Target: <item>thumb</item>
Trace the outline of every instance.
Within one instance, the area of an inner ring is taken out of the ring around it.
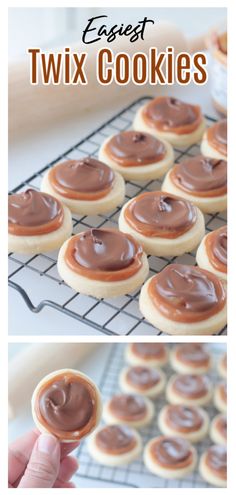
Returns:
[[[47,434],[41,434],[38,438],[36,443],[34,446],[30,459],[24,474],[17,488],[52,488],[58,476],[60,465],[60,443],[54,436]]]

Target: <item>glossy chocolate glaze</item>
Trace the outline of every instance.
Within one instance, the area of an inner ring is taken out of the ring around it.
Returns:
[[[149,165],[160,161],[165,157],[166,149],[164,144],[153,136],[143,132],[133,131],[125,131],[116,135],[109,139],[105,146],[105,151],[109,157],[121,166],[126,167],[133,167]]]
[[[176,264],[172,264],[167,266],[160,272],[151,279],[148,288],[148,292],[153,302],[164,316],[175,321],[192,323],[204,320],[217,313],[223,308],[226,302],[226,294],[225,289],[222,283],[214,274],[195,266]]]
[[[62,205],[57,199],[48,194],[31,189],[27,189],[26,191],[8,196],[8,230],[10,234],[22,236],[42,235],[57,230],[62,225],[64,217],[64,213]]]
[[[170,97],[158,97],[146,105],[143,110],[142,115],[147,125],[155,128],[160,131],[169,132],[181,135],[184,134],[189,134],[193,132],[198,128],[202,121],[202,117],[201,110],[199,106],[186,103],[176,98]]]
[[[65,254],[65,260],[69,267],[76,272],[82,275],[95,280],[104,280],[109,281],[122,280],[130,277],[136,273],[140,268],[142,264],[141,258],[143,254],[141,246],[130,236],[114,229],[97,229],[93,228],[72,237],[68,242]]]
[[[175,238],[183,234],[193,227],[197,218],[197,211],[195,206],[185,199],[159,191],[153,192],[146,192],[134,198],[125,209],[124,214],[125,219],[132,228],[144,236],[152,237]]]
[[[225,160],[209,158],[202,155],[197,155],[176,164],[170,172],[170,178],[176,187],[194,196],[207,197],[213,197],[223,195],[227,193],[227,163]]]
[[[109,409],[112,414],[116,417],[123,420],[134,421],[142,420],[147,415],[147,409],[145,401],[141,396],[133,394],[120,394],[113,396],[109,403]]]
[[[92,384],[80,376],[68,371],[53,377],[42,385],[38,393],[35,404],[36,415],[41,423],[52,432],[55,436],[65,438],[70,437],[72,432],[75,439],[79,439],[90,431],[96,425],[97,409],[98,408],[96,391]]]
[[[211,386],[210,380],[207,376],[190,374],[182,375],[180,374],[175,376],[172,385],[173,391],[178,394],[182,397],[189,399],[197,399],[203,397],[209,393]]]
[[[208,234],[205,240],[205,245],[207,253],[208,258],[210,262],[215,269],[224,273],[227,273],[227,226],[224,226]]]
[[[227,119],[223,119],[217,122],[212,126],[207,129],[207,139],[210,145],[211,146],[217,151],[225,156],[227,156]]]
[[[115,177],[113,170],[103,163],[91,157],[78,160],[69,160],[58,164],[51,169],[49,173],[49,181],[56,192],[65,197],[77,200],[97,200],[107,195],[110,191]]]
[[[164,344],[162,343],[146,343],[142,342],[140,343],[132,343],[131,345],[131,349],[132,351],[136,356],[146,360],[151,360],[156,359],[157,361],[162,359],[165,358],[166,354],[166,348]]]
[[[160,382],[161,379],[160,374],[157,369],[141,366],[134,366],[130,368],[129,368],[126,375],[126,379],[129,384],[134,386],[136,388],[141,390],[145,390],[153,387]]]
[[[227,451],[225,447],[220,445],[213,445],[206,451],[206,455],[205,460],[207,467],[213,471],[216,475],[217,476],[223,479],[227,479]]]
[[[96,435],[95,440],[97,447],[107,454],[114,455],[121,455],[130,451],[136,446],[137,442],[135,437],[131,429],[124,425],[110,425],[102,428]]]
[[[192,463],[192,453],[191,448],[189,442],[182,438],[172,437],[167,437],[163,436],[158,438],[152,443],[150,451],[153,461],[157,463],[164,468],[173,469],[180,469],[185,467]]]
[[[188,433],[197,431],[202,428],[203,422],[203,417],[200,409],[194,406],[174,405],[168,405],[166,410],[165,419],[168,426],[173,429],[177,432],[184,433]]]
[[[209,364],[210,360],[210,355],[207,351],[203,344],[199,343],[188,343],[184,344],[181,344],[177,346],[176,351],[176,358],[183,363],[190,366],[198,368],[199,367],[206,366]]]

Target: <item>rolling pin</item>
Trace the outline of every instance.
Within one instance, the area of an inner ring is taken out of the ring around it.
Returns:
[[[77,344],[73,343],[45,343],[41,344],[31,344],[26,347],[9,361],[9,380],[8,384],[9,410],[9,419],[13,419],[18,414],[26,407],[30,410],[30,403],[33,390],[39,381],[47,374],[55,370],[65,368],[77,368],[79,363],[97,348],[101,344],[95,343],[81,343]]]
[[[86,74],[89,82],[87,86],[69,85],[41,85],[35,86],[30,84],[30,61],[28,53],[22,61],[9,67],[9,134],[10,138],[31,132],[76,115],[81,119],[84,113],[103,106],[112,105],[113,101],[127,102],[127,98],[134,99],[145,94],[155,95],[161,91],[161,87],[153,86],[147,84],[138,86],[131,82],[124,86],[120,86],[114,83],[107,86],[100,85],[96,79],[96,60],[98,49],[109,45],[102,40],[90,45],[70,45],[71,51],[81,52],[86,51],[88,55],[86,63]],[[166,50],[166,46],[173,46],[176,54],[182,51],[191,51],[191,46],[182,33],[175,25],[168,22],[160,22],[151,26],[146,30],[144,40],[139,40],[132,44],[126,38],[121,37],[108,46],[116,53],[124,51],[131,55],[136,52],[141,51],[147,54],[150,47],[157,47],[159,51]]]

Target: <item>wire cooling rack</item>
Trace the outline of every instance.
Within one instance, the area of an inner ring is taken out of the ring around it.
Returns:
[[[198,466],[195,471],[183,479],[179,480],[168,480],[152,475],[146,468],[142,460],[142,455],[133,463],[119,467],[108,467],[100,465],[93,460],[90,455],[87,448],[87,442],[82,443],[77,452],[79,463],[79,469],[76,476],[79,487],[79,478],[87,478],[86,486],[93,485],[97,482],[100,487],[104,482],[104,486],[110,485],[133,487],[142,487],[147,488],[151,487],[164,488],[180,487],[185,488],[198,487],[202,488],[211,486],[204,481],[198,472]],[[104,403],[113,395],[118,391],[119,386],[118,381],[119,373],[125,364],[124,355],[125,344],[113,344],[106,363],[104,363],[104,371],[99,386]],[[154,401],[156,414],[151,424],[140,431],[143,442],[143,446],[152,438],[161,433],[157,425],[157,416],[162,407],[166,404],[165,395],[162,394]],[[213,358],[213,368],[208,374],[213,386],[218,382],[222,380],[219,376],[216,370],[216,363],[222,353],[226,351],[226,345],[222,344],[209,344],[208,347],[212,354]],[[195,444],[198,454],[198,458],[212,443],[210,438],[206,437],[201,443]],[[211,420],[218,412],[214,407],[211,403],[206,409]],[[168,364],[164,369],[168,380],[174,372]],[[167,345],[171,348],[171,343]]]
[[[138,306],[139,291],[118,298],[101,300],[77,293],[63,282],[59,276],[56,266],[58,251],[31,256],[14,253],[9,253],[9,285],[20,293],[31,312],[37,313],[47,306],[60,311],[69,316],[92,327],[102,333],[114,335],[158,335],[163,334],[143,319]],[[149,101],[151,97],[143,97],[124,109],[91,134],[33,175],[24,181],[11,192],[21,192],[28,188],[39,189],[44,173],[57,162],[70,159],[78,159],[89,155],[97,157],[100,146],[105,139],[112,134],[125,130],[131,127],[136,113],[139,107]],[[121,206],[105,215],[83,216],[73,216],[73,234],[77,233],[92,227],[100,228],[116,227]],[[195,264],[195,253],[191,252],[182,256],[170,258],[149,256],[150,277],[171,263],[178,263]],[[160,180],[139,183],[135,181],[126,181],[126,191],[125,202],[144,191],[160,190],[161,184]],[[225,214],[215,214],[213,215],[205,215],[206,230],[211,231],[222,226],[226,223]],[[179,161],[189,156],[193,156],[199,153],[199,145],[194,145],[184,149],[175,149],[175,161]],[[206,116],[207,125],[212,125],[214,119]],[[220,333],[226,333],[226,327]]]

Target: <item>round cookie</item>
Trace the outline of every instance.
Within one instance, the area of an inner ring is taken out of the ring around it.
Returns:
[[[91,436],[88,443],[88,449],[91,456],[98,463],[108,466],[117,466],[126,465],[134,461],[141,454],[142,448],[142,441],[140,436],[137,431],[125,425],[107,425],[101,427],[94,432]]]
[[[207,412],[200,407],[180,405],[166,405],[161,410],[158,417],[158,425],[162,433],[167,436],[177,436],[184,438],[193,443],[201,442],[200,441],[207,436],[209,425],[209,418]]]
[[[217,366],[218,372],[221,377],[225,379],[227,378],[227,353],[225,352],[220,358]]]
[[[199,468],[200,473],[204,480],[214,486],[221,487],[227,487],[227,451],[225,446],[221,445],[214,445],[209,448],[203,453],[200,459]]]
[[[129,201],[123,206],[119,218],[119,229],[123,232],[130,234],[142,245],[146,253],[156,256],[177,256],[191,251],[198,246],[205,233],[205,226],[204,217],[200,210],[187,200],[161,191],[155,191],[142,193]]]
[[[222,119],[214,124],[210,127],[206,129],[205,133],[204,133],[201,145],[201,151],[203,155],[214,158],[221,159],[227,159],[227,119]]]
[[[148,367],[138,365],[131,367],[122,369],[120,374],[119,383],[122,390],[126,393],[137,393],[143,396],[151,398],[155,398],[163,392],[165,386],[166,380],[165,374],[160,369]]]
[[[147,280],[143,286],[140,293],[139,304],[140,310],[143,315],[155,328],[172,335],[209,335],[223,329],[226,324],[226,290],[222,281],[212,273],[195,266],[176,264],[172,264],[167,266],[160,272]]]
[[[46,376],[39,382],[34,391],[32,397],[32,413],[34,421],[39,431],[52,434],[62,442],[76,442],[88,435],[98,426],[101,417],[102,405],[100,393],[94,382],[86,375],[76,370],[70,369],[62,369],[51,373]]]
[[[118,172],[127,180],[136,180],[140,181],[147,180],[153,180],[162,177],[173,164],[174,160],[174,153],[171,145],[163,140],[158,139],[150,134],[143,132],[128,130],[107,138],[102,145],[99,152],[99,159],[107,164],[114,170]]]
[[[112,210],[123,202],[125,194],[125,184],[121,175],[111,169],[103,163],[91,157],[87,157],[82,159],[65,161],[57,164],[47,171],[43,178],[41,186],[41,190],[48,193],[62,201],[74,213],[82,215],[90,215],[106,213]]]
[[[187,147],[200,141],[203,135],[205,128],[205,121],[199,106],[186,103],[176,98],[163,96],[154,99],[140,108],[136,114],[133,126],[135,130],[138,130],[142,132],[147,132],[160,139],[164,139],[176,147]]]
[[[167,346],[163,343],[151,342],[150,343],[140,342],[141,343],[135,342],[137,343],[131,343],[126,346],[125,351],[125,358],[128,363],[133,366],[156,367],[161,367],[166,365],[168,361],[168,350]]]
[[[12,194],[8,196],[8,248],[9,252],[16,252],[24,254],[36,254],[51,251],[59,248],[62,244],[72,233],[72,221],[71,214],[68,208],[55,198],[48,194],[42,193],[32,189],[28,189],[21,193]]]
[[[197,454],[195,449],[186,439],[178,437],[159,436],[154,438],[147,443],[144,450],[144,463],[150,472],[158,476],[168,479],[178,479],[186,476],[195,469],[197,461]]]
[[[168,401],[172,404],[192,406],[203,406],[207,404],[211,401],[212,397],[212,385],[209,379],[206,375],[201,375],[187,374],[183,375],[179,374],[171,377],[167,385],[166,392],[166,397]]]
[[[227,383],[224,381],[221,382],[215,386],[214,395],[213,399],[216,409],[223,413],[226,413],[227,409]]]
[[[196,260],[199,267],[210,271],[216,275],[223,280],[227,282],[227,226],[224,226],[207,234],[203,239],[201,243],[198,248],[196,255]]]
[[[153,418],[154,414],[154,406],[152,402],[147,398],[137,394],[117,394],[112,397],[105,405],[103,411],[103,417],[104,421],[108,424],[125,424],[131,426],[135,428],[141,428],[145,426],[151,422]]]
[[[111,298],[129,293],[140,287],[148,275],[149,269],[147,258],[140,245],[130,236],[122,233],[114,229],[97,229],[93,228],[74,236],[64,243],[59,252],[57,265],[59,274],[65,281],[68,285],[78,292],[100,298]]]
[[[162,191],[180,196],[190,201],[198,207],[203,213],[215,213],[227,210],[227,163],[225,160],[206,157],[202,155],[197,155],[186,159],[179,163],[176,163],[172,169],[167,173],[162,185]]]
[[[185,343],[183,344],[179,344],[171,351],[170,360],[172,368],[178,373],[185,374],[202,374],[208,372],[212,365],[212,359],[210,354],[207,350],[205,344],[197,343]]]
[[[226,446],[227,442],[227,418],[225,414],[221,413],[219,414],[213,418],[210,429],[210,436],[213,442],[213,443],[217,444],[224,445]]]

